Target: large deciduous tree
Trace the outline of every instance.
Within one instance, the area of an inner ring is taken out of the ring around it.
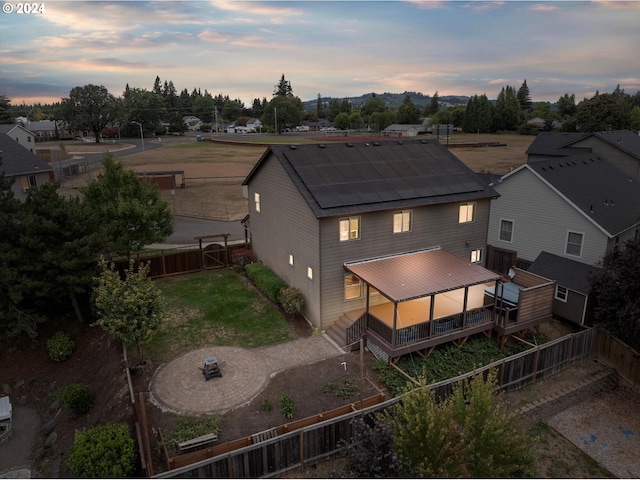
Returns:
[[[134,252],[139,251],[147,245],[161,241],[173,232],[173,218],[168,203],[162,199],[157,186],[137,177],[134,171],[126,169],[123,164],[114,160],[111,154],[107,152],[103,161],[104,171],[101,176],[80,189],[84,197],[84,201],[92,215],[100,222],[98,228],[103,253],[108,255],[117,254],[130,256]]]
[[[581,101],[577,108],[576,121],[580,132],[592,132],[624,129],[628,128],[630,123],[630,110],[623,99],[618,95],[603,93],[605,94],[597,94],[590,99]]]
[[[304,107],[301,100],[297,97],[293,96],[282,96],[278,95],[273,97],[266,107],[262,119],[263,125],[274,126],[279,131],[289,128],[293,128],[301,123],[304,113]]]
[[[595,298],[594,315],[596,324],[614,336],[635,348],[640,350],[640,239],[628,241],[621,250],[607,254],[603,261],[601,271],[591,277],[592,290]]]
[[[115,121],[117,117],[117,103],[115,98],[108,91],[104,86],[90,84],[85,86],[73,88],[70,92],[69,98],[63,98],[61,104],[61,112],[64,119],[69,123],[71,130],[88,130],[93,132],[96,144],[100,142],[100,133],[105,127]]]
[[[129,88],[124,91],[122,106],[125,118],[125,124],[123,129],[128,135],[139,136],[141,126],[131,123],[136,122],[142,125],[143,132],[151,132],[152,134],[158,131],[162,120],[165,115],[165,103],[162,96],[146,90],[138,88]]]
[[[136,346],[140,365],[144,362],[144,346],[151,338],[162,322],[164,316],[160,290],[157,286],[148,276],[150,269],[150,263],[140,265],[137,270],[132,260],[123,278],[113,265],[101,259],[100,263],[101,273],[96,279],[97,284],[94,290],[93,299],[98,319],[95,323],[106,331],[127,344]]]

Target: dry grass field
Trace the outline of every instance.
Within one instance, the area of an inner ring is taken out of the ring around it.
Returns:
[[[176,189],[173,197],[169,191],[162,191],[163,198],[169,202],[176,214],[196,216],[221,220],[240,220],[248,213],[247,201],[242,195],[241,183],[267,148],[262,145],[251,145],[250,142],[261,143],[316,143],[324,141],[321,137],[311,138],[297,136],[287,137],[250,136],[240,138],[247,143],[234,145],[209,142],[198,142],[192,137],[162,138],[162,147],[122,157],[125,165],[139,172],[146,172],[166,170],[184,171],[186,189]],[[525,152],[533,140],[532,136],[489,134],[467,134],[457,133],[448,139],[451,151],[474,171],[503,174],[526,162]],[[81,156],[88,152],[115,150],[126,146],[106,143],[100,144],[67,144],[65,148],[69,154]],[[75,178],[72,185],[76,188],[96,175],[100,170],[94,170],[80,178]],[[473,146],[477,143],[495,143],[501,146]],[[447,139],[440,137],[440,143],[447,145]],[[63,187],[70,187],[68,180]],[[50,148],[59,148],[56,144]]]

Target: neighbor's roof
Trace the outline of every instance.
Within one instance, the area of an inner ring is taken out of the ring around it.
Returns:
[[[23,126],[19,124],[0,124],[0,133],[4,134],[8,134],[12,131],[17,128],[24,130],[24,131],[33,135],[33,133],[29,130]]]
[[[464,287],[498,280],[501,276],[465,259],[438,248],[345,263],[344,268],[375,288],[382,294],[394,302],[401,302],[449,291]]]
[[[271,145],[242,184],[249,184],[263,163],[274,157],[279,161],[317,218],[337,215],[368,212],[394,208],[407,208],[419,206],[497,197],[497,193],[446,148],[434,140],[419,140],[415,141],[366,142],[331,144]]]
[[[627,130],[615,130],[613,131],[609,131],[595,132],[591,134],[584,135],[584,138],[591,136],[595,137],[634,157],[640,159],[640,137],[637,133]],[[576,143],[582,139],[576,139],[571,143]]]
[[[584,153],[585,149],[581,148],[571,148],[566,146],[587,136],[583,133],[571,132],[540,132],[535,138],[525,153],[529,155],[562,156],[572,155],[578,153]]]
[[[614,166],[594,153],[588,153],[569,157],[551,158],[527,163],[501,178],[503,182],[513,175],[525,168],[531,171],[589,219],[611,237],[624,231],[640,222],[640,185]]]
[[[0,168],[7,176],[12,176],[32,174],[43,172],[52,171],[52,167],[10,137],[6,134],[0,132],[0,154],[2,161]]]
[[[559,285],[581,294],[588,295],[590,288],[589,278],[593,274],[601,270],[597,267],[580,262],[543,251],[542,251],[528,269],[529,272],[554,280]]]

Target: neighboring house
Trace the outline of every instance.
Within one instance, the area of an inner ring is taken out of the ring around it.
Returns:
[[[249,201],[249,226],[255,259],[267,265],[288,284],[299,289],[306,301],[302,313],[317,329],[337,332],[334,338],[344,346],[358,339],[363,331],[392,358],[411,351],[422,350],[453,340],[462,341],[471,334],[494,329],[494,301],[485,295],[486,287],[496,286],[500,275],[483,268],[490,203],[496,192],[437,141],[380,142],[270,146],[242,184]],[[550,285],[547,279],[537,279],[532,283]]]
[[[552,308],[554,315],[581,325],[589,324],[593,317],[593,299],[591,294],[590,279],[593,274],[597,273],[600,269],[580,262],[543,251],[531,265],[527,271],[544,277],[554,279],[556,283]]]
[[[188,115],[190,116],[183,116],[182,120],[187,126],[188,130],[192,131],[196,131],[200,129],[200,128],[203,123],[199,118],[192,115]]]
[[[624,131],[609,131],[590,133],[559,133],[551,132],[538,134],[526,152],[529,162],[550,157],[562,157],[574,155],[578,153],[594,153],[607,160],[618,168],[634,181],[640,182],[640,135],[625,129]]]
[[[29,151],[35,154],[35,138],[34,133],[21,125],[13,124],[0,124],[0,134],[5,134]]]
[[[428,127],[424,124],[415,125],[407,124],[392,124],[383,130],[381,133],[384,136],[391,136],[399,138],[414,137],[418,135],[427,133]]]
[[[626,241],[637,237],[640,226],[640,186],[611,164],[596,154],[587,153],[566,157],[552,158],[526,163],[507,174],[494,187],[501,197],[492,204],[487,243],[495,247],[516,252],[519,260],[529,264],[543,251],[591,265],[597,265],[606,253],[613,250]]]
[[[72,134],[67,130],[64,121],[44,120],[39,121],[30,121],[23,125],[34,134],[36,141],[52,141],[73,138]]]
[[[246,127],[250,129],[250,131],[254,133],[257,132],[261,132],[262,124],[262,122],[257,118],[251,118],[247,120]]]
[[[0,168],[7,178],[14,179],[12,189],[17,199],[22,200],[26,199],[28,189],[32,187],[38,186],[53,180],[54,176],[53,168],[33,153],[26,149],[6,134],[0,133],[0,154],[2,161]]]

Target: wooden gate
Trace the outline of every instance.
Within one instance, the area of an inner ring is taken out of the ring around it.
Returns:
[[[228,251],[226,246],[218,244],[210,244],[202,250],[203,260],[203,269],[207,269],[224,268],[228,267]]]

